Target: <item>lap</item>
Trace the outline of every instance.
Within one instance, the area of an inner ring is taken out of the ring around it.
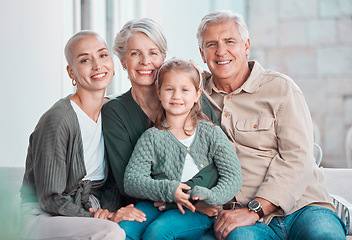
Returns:
[[[107,220],[94,218],[84,217],[74,217],[52,216],[48,214],[41,214],[33,218],[23,226],[22,233],[22,238],[25,239],[95,239],[124,239],[125,235],[124,231],[114,222]]]

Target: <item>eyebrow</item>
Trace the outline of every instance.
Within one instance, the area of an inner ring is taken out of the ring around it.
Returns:
[[[78,55],[77,58],[79,58],[79,57],[88,55],[88,53],[82,53]],[[105,47],[101,48],[97,51],[100,52],[108,49]]]

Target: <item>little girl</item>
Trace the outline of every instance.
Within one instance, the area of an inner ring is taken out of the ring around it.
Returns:
[[[166,236],[176,239],[198,239],[211,227],[214,218],[205,215],[195,211],[195,207],[190,201],[198,201],[210,206],[218,206],[226,203],[234,197],[242,185],[242,176],[239,162],[232,146],[220,127],[213,124],[201,111],[199,100],[201,93],[201,73],[195,65],[189,61],[174,58],[164,63],[159,70],[157,78],[157,93],[161,102],[162,110],[157,119],[154,127],[147,130],[139,139],[126,169],[124,186],[126,193],[135,198],[150,200],[137,203],[136,207],[146,214],[147,221],[141,223],[124,221],[119,224],[125,231],[128,239],[162,239]],[[201,170],[211,164],[215,164],[219,177],[215,186],[209,189],[198,185],[192,188],[182,182],[189,180]],[[154,206],[152,201],[160,201],[168,203],[176,202],[180,211],[174,209],[163,212]],[[187,208],[185,212],[183,206]]]

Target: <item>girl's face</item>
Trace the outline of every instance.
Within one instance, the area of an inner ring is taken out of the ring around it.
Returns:
[[[121,63],[124,68],[127,69],[128,75],[131,81],[132,87],[135,85],[145,86],[149,86],[153,84],[156,78],[156,75],[158,70],[164,61],[165,58],[162,54],[160,50],[157,46],[148,36],[143,33],[134,33],[129,39],[127,43],[127,51],[124,60],[121,60]]]
[[[171,116],[187,116],[194,105],[198,100],[201,95],[201,88],[197,91],[190,74],[186,72],[178,71],[170,71],[164,74],[162,85],[159,90],[157,87],[157,92],[162,105],[166,113],[166,117]]]
[[[95,36],[89,36],[79,40],[72,47],[73,51],[72,58],[73,56],[72,66],[67,66],[67,70],[69,75],[71,79],[75,79],[77,83],[77,90],[99,91],[104,90],[104,92],[106,88],[110,83],[114,74],[114,66],[113,61],[110,55],[107,47],[104,41],[100,39]]]

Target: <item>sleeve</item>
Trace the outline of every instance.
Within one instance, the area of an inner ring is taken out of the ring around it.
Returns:
[[[102,111],[103,134],[105,147],[106,159],[111,167],[111,171],[117,184],[119,192],[124,196],[126,196],[124,189],[124,176],[125,170],[131,156],[133,149],[133,145],[130,139],[129,134],[124,123],[120,117],[118,110],[114,108],[111,104],[108,103],[103,106]]]
[[[267,171],[264,181],[257,191],[256,196],[266,199],[275,205],[281,207],[287,215],[306,190],[309,183],[311,183],[314,176],[314,169],[316,166],[313,156],[313,134],[311,117],[302,93],[297,90],[291,90],[286,94],[283,102],[277,113],[277,118],[275,122],[275,126],[277,134],[278,150],[279,154],[274,157]]]
[[[195,186],[191,191],[191,197],[199,196],[204,203],[210,206],[218,206],[224,204],[232,199],[237,193],[240,189],[242,185],[242,179],[241,168],[236,154],[232,146],[226,136],[218,126],[213,126],[215,127],[210,127],[212,139],[211,140],[211,149],[210,149],[213,162],[214,162],[218,172],[219,176],[218,180],[216,185],[209,190],[209,189],[199,186]]]
[[[148,199],[154,201],[173,202],[175,193],[178,186],[179,186],[180,182],[173,180],[169,180],[165,179],[161,180],[153,179],[151,176],[153,162],[156,158],[155,153],[155,145],[153,141],[153,136],[151,131],[147,130],[140,138],[137,143],[134,150],[125,172],[125,183],[124,187],[127,194],[133,197],[141,199]]]
[[[68,171],[72,170],[72,165],[70,165],[71,160],[66,157],[76,155],[72,150],[75,147],[69,148],[70,144],[78,144],[77,141],[82,141],[74,137],[74,134],[69,124],[62,124],[58,126],[55,124],[51,125],[51,122],[45,122],[40,135],[36,136],[35,143],[36,141],[35,157],[33,165],[35,187],[39,204],[44,211],[52,215],[86,217],[91,217],[94,215],[88,212],[90,205],[86,205],[87,209],[84,209],[84,201],[78,194],[84,195],[83,191],[79,193],[67,193],[67,189],[70,189],[68,175]],[[81,189],[89,192],[84,196],[87,197],[85,202],[87,203],[91,186],[88,182],[82,183]],[[72,183],[73,186],[78,183]]]
[[[215,124],[220,125],[212,108],[208,100],[204,94],[202,92],[201,96],[202,100],[201,104],[203,113],[209,117]]]

